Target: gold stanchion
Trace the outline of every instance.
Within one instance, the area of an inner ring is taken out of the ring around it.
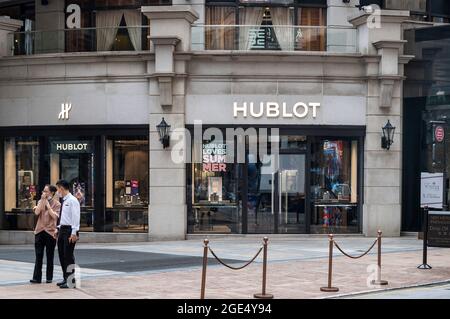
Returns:
[[[336,287],[332,287],[332,267],[333,251],[333,247],[334,243],[333,234],[329,234],[329,259],[328,278],[328,286],[326,287],[321,287],[320,290],[324,292],[338,292],[339,290],[340,289]]]
[[[256,298],[263,299],[272,299],[274,296],[271,294],[267,294],[266,291],[267,268],[267,251],[268,241],[268,237],[264,237],[263,240],[263,269],[262,288],[262,293],[258,294],[254,294],[255,299]]]
[[[371,284],[376,285],[388,285],[388,281],[384,280],[381,279],[381,245],[382,231],[380,230],[378,230],[378,235],[377,239],[378,243],[378,265],[377,276],[377,280],[373,280],[372,279]]]
[[[205,299],[205,295],[206,279],[206,274],[208,259],[207,261],[208,255],[208,245],[209,241],[208,239],[204,239],[204,244],[203,263],[202,273],[201,286],[201,292],[200,299]]]

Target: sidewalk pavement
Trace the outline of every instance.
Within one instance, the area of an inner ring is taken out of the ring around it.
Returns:
[[[81,265],[81,285],[78,289],[60,290],[54,284],[31,285],[27,283],[32,273],[32,246],[0,246],[0,298],[167,298],[178,298],[182,299],[199,298],[200,292],[202,243],[196,239],[188,241],[101,245],[97,244],[80,244],[77,249],[81,256],[76,253],[77,263]],[[267,292],[273,294],[277,298],[324,298],[363,292],[414,286],[450,280],[450,249],[429,248],[429,262],[434,268],[430,270],[417,270],[422,258],[422,242],[412,237],[394,238],[383,238],[382,277],[390,282],[387,287],[370,287],[367,283],[373,273],[368,272],[377,262],[376,250],[361,259],[353,260],[343,256],[335,250],[333,273],[333,285],[340,288],[339,293],[325,293],[320,291],[320,287],[327,285],[328,258],[328,238],[272,238],[269,243],[269,256]],[[210,260],[207,273],[206,298],[253,298],[253,294],[261,292],[262,258],[258,257],[257,262],[242,270],[233,271],[215,263]],[[227,238],[223,239],[212,239],[210,245],[219,256],[236,265],[242,264],[253,256],[261,245],[261,240],[254,238]],[[337,237],[336,240],[342,248],[352,255],[359,255],[374,242],[375,238],[353,237]],[[102,262],[94,259],[98,251],[105,255]],[[56,266],[55,280],[60,278],[59,266]],[[141,269],[135,265],[140,263]]]

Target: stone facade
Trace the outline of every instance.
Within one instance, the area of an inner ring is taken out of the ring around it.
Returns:
[[[201,118],[205,124],[276,124],[280,122],[250,119],[246,121],[232,118],[232,100],[279,101],[318,100],[322,106],[318,119],[293,120],[281,124],[310,125],[353,125],[366,127],[366,138],[364,146],[363,207],[363,234],[373,237],[380,228],[386,236],[400,236],[401,214],[401,136],[403,67],[412,57],[403,55],[402,23],[409,17],[409,13],[401,11],[380,11],[381,28],[371,28],[367,22],[371,16],[355,8],[356,1],[352,0],[347,4],[337,0],[328,0],[328,26],[357,27],[358,53],[237,51],[191,51],[191,25],[204,22],[204,4],[203,0],[177,1],[172,6],[143,7],[142,12],[149,18],[152,46],[149,52],[73,53],[0,58],[0,126],[38,125],[61,125],[55,116],[40,117],[41,111],[56,112],[62,100],[70,97],[75,105],[80,105],[79,115],[90,109],[91,117],[75,116],[64,125],[119,123],[149,124],[150,174],[149,240],[184,239],[187,231],[186,190],[186,165],[173,163],[170,157],[171,148],[163,149],[156,128],[162,117],[175,128],[183,128]],[[380,145],[381,129],[388,119],[397,127],[392,150],[383,150]],[[16,30],[20,26],[17,22],[0,20],[0,55],[11,55],[4,49],[6,33]],[[330,47],[338,47],[340,43],[330,43]],[[40,11],[38,15],[52,15]],[[60,21],[58,14],[53,21]]]

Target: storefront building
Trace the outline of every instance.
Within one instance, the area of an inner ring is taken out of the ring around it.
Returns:
[[[382,10],[372,11],[358,7],[367,4],[352,0],[348,3],[336,0],[240,1],[59,1],[54,0],[45,5],[40,1],[0,1],[0,133],[1,143],[0,242],[32,242],[33,208],[44,185],[65,177],[69,181],[82,206],[82,230],[86,241],[117,241],[178,239],[207,234],[361,234],[372,236],[381,228],[387,236],[400,236],[402,229],[402,137],[404,68],[414,56],[405,53],[404,25],[415,26],[411,13],[386,1]],[[380,142],[388,120],[396,128],[387,145]],[[158,125],[164,122],[171,126],[166,139],[161,138]]]

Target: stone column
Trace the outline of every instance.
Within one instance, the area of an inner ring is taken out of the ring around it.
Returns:
[[[402,159],[402,94],[404,66],[412,57],[403,55],[403,34],[401,26],[402,22],[409,18],[409,11],[398,11],[378,10],[377,12],[367,13],[363,11],[349,21],[358,28],[358,39],[360,51],[365,55],[366,73],[368,80],[366,121],[366,136],[364,154],[364,194],[363,217],[363,233],[368,236],[376,236],[378,228],[382,230],[384,236],[400,236],[401,230],[401,181]],[[394,142],[389,150],[382,149],[381,145],[382,127],[389,121],[396,127]]]
[[[155,58],[148,62],[149,83],[150,137],[150,194],[149,217],[149,235],[152,240],[170,240],[185,239],[187,224],[186,197],[186,169],[184,163],[175,163],[170,156],[173,145],[178,141],[171,140],[171,145],[163,150],[156,127],[161,121],[163,117],[171,127],[171,131],[178,128],[185,128],[185,92],[188,55],[176,55],[190,50],[191,42],[191,25],[198,17],[197,13],[187,6],[166,6],[142,7],[142,11],[150,20],[150,37]]]
[[[13,56],[13,43],[14,39],[11,33],[19,30],[23,26],[23,22],[19,20],[11,19],[7,17],[0,16],[0,56]]]
[[[206,13],[205,0],[173,0],[172,3],[173,6],[185,5],[189,5],[191,9],[198,13],[199,18],[195,23],[192,29],[192,50],[204,50],[205,44],[205,29],[202,25],[206,23]],[[200,26],[195,26],[198,24]]]
[[[359,0],[352,0],[348,3],[345,3],[341,0],[328,0],[327,3],[328,6],[327,11],[327,51],[332,52],[343,52],[352,53],[352,51],[356,46],[356,33],[354,29],[352,30],[353,25],[349,23],[348,18],[357,14],[359,10],[356,6],[359,2]]]
[[[42,53],[48,53],[65,52],[65,34],[63,30],[65,29],[65,1],[61,0],[49,1],[47,5],[43,5],[41,0],[35,0],[35,28],[38,31],[35,35],[35,51],[37,54]]]

